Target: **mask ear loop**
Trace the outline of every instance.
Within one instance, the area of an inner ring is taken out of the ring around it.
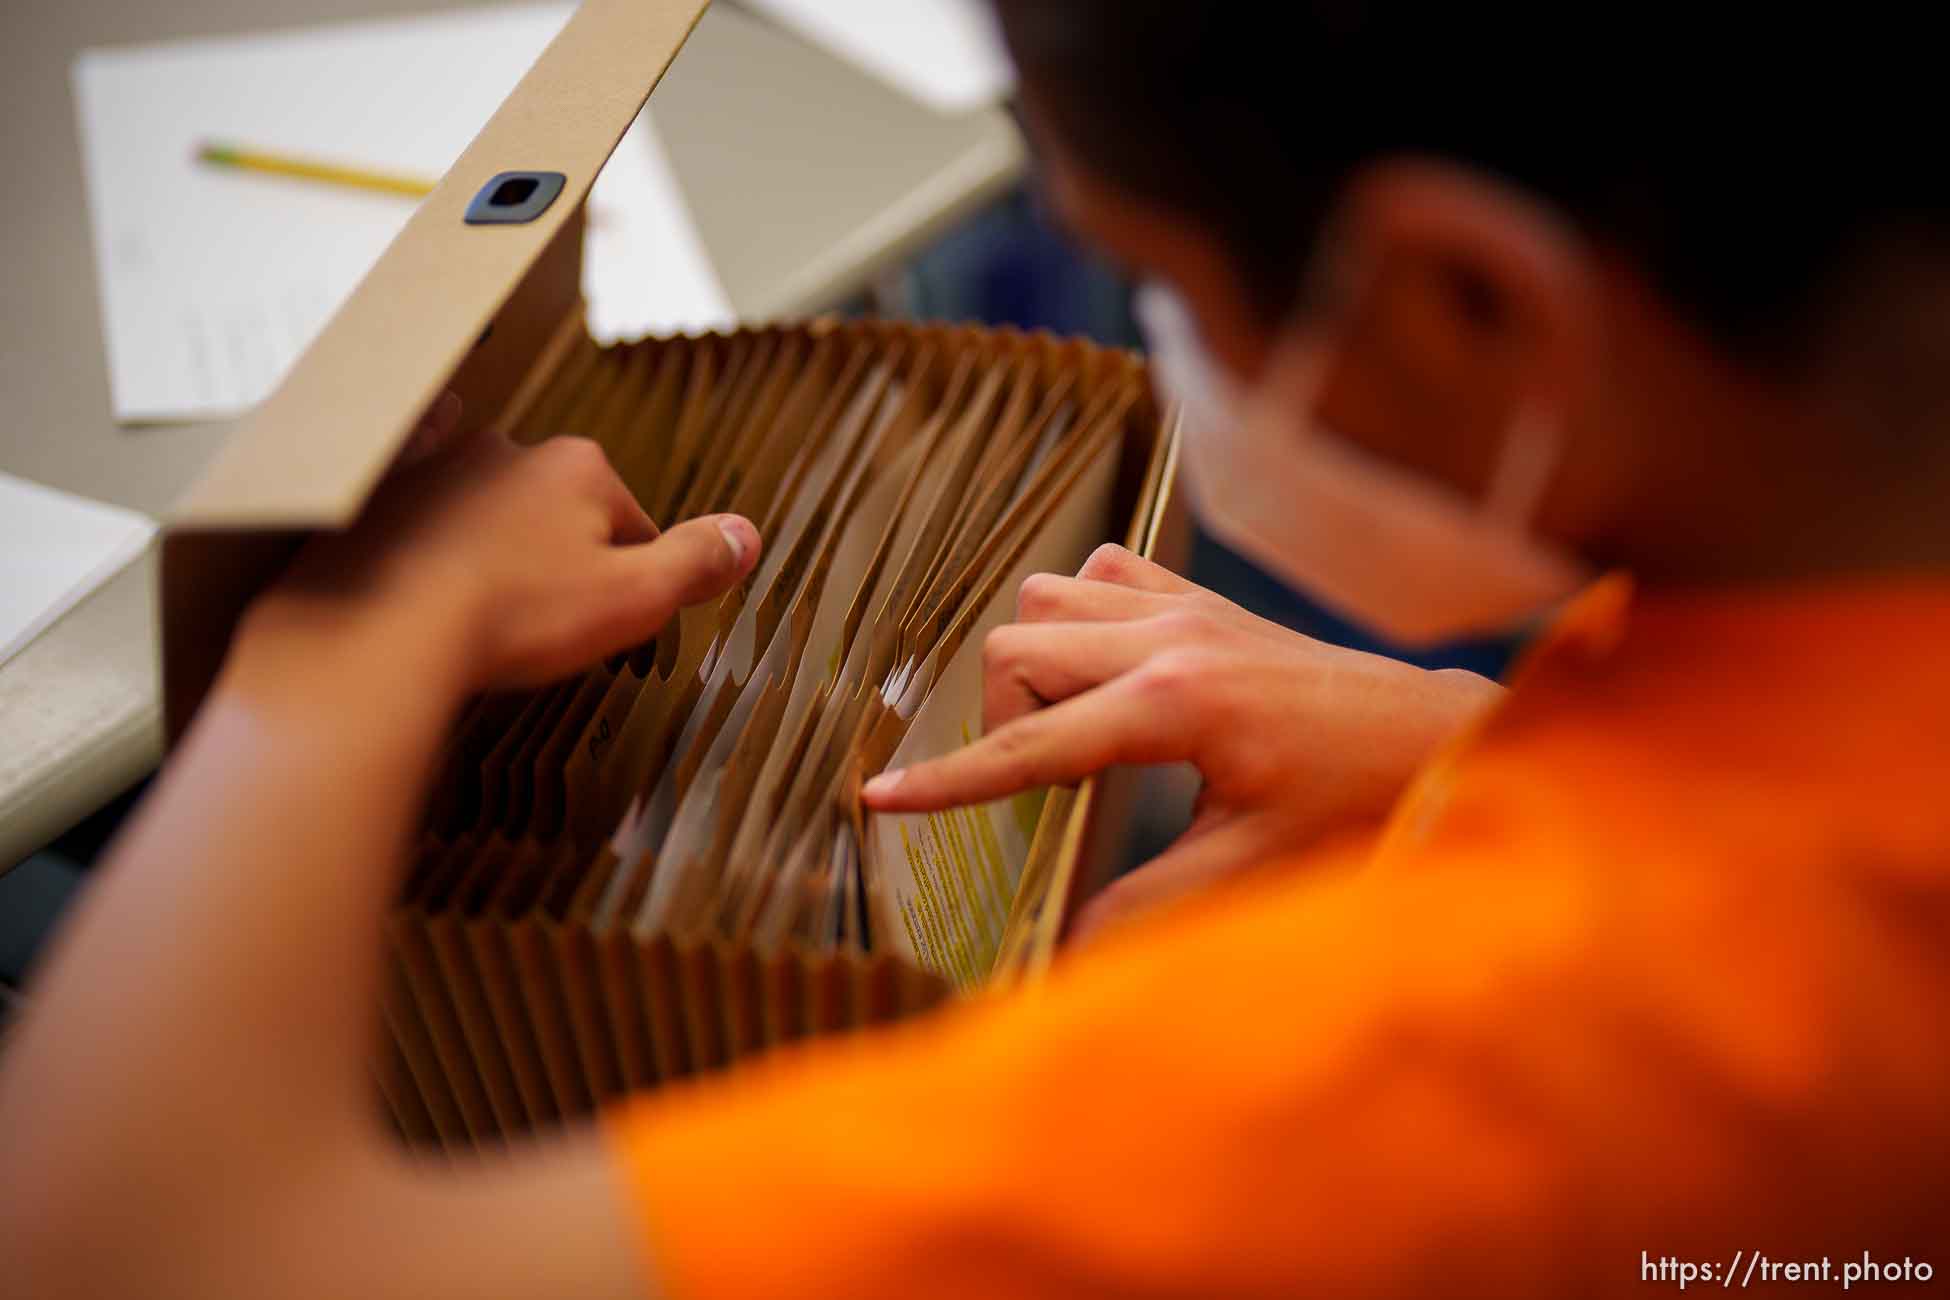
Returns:
[[[1526,403],[1513,416],[1483,498],[1483,511],[1487,520],[1508,528],[1521,529],[1531,523],[1558,467],[1562,445],[1556,421],[1543,414],[1534,403]]]
[[[1268,364],[1267,376],[1277,382],[1255,386],[1270,399],[1283,398],[1305,407],[1306,426],[1313,436],[1324,436],[1318,410],[1331,362],[1340,341],[1341,323],[1332,305],[1350,300],[1355,290],[1349,270],[1330,233],[1324,236],[1302,278],[1299,307],[1294,318],[1313,317],[1312,323],[1289,318],[1290,333],[1314,332],[1311,340],[1290,337],[1277,347]],[[1519,531],[1533,520],[1559,466],[1563,444],[1558,421],[1533,400],[1523,403],[1513,415],[1481,501],[1485,521]]]
[[[1240,410],[1242,431],[1247,437],[1264,438],[1268,430],[1285,429],[1289,437],[1296,433],[1309,438],[1322,436],[1319,412],[1321,394],[1328,368],[1328,355],[1318,341],[1289,337],[1278,341],[1262,366],[1260,378],[1247,389]]]
[[[1558,422],[1547,415],[1532,401],[1516,411],[1484,497],[1484,518],[1490,525],[1514,535],[1528,531],[1560,462],[1563,443]],[[1549,626],[1573,596],[1568,595],[1537,611],[1526,623],[1526,636]],[[1586,572],[1574,580],[1580,591],[1592,575]],[[1568,572],[1576,573],[1583,566],[1570,560]]]
[[[1132,300],[1132,311],[1149,350],[1151,367],[1164,388],[1161,396],[1174,397],[1182,406],[1189,422],[1209,424],[1235,421],[1238,414],[1235,388],[1229,376],[1218,370],[1181,295],[1163,282],[1147,281],[1140,284]]]
[[[1334,370],[1340,358],[1347,328],[1346,305],[1359,299],[1361,271],[1350,262],[1341,233],[1332,227],[1321,232],[1299,279],[1295,305],[1288,311],[1256,382],[1248,387],[1239,406],[1246,429],[1290,428],[1297,417],[1302,437],[1345,441],[1345,435],[1331,429],[1322,416],[1321,407]]]
[[[1302,280],[1299,306],[1289,313],[1266,358],[1256,381],[1244,389],[1239,408],[1245,431],[1293,428],[1297,419],[1299,437],[1339,439],[1344,436],[1329,429],[1320,411],[1331,374],[1339,357],[1345,323],[1333,304],[1346,299],[1326,288],[1340,272],[1322,268],[1330,250],[1322,249],[1311,262]]]

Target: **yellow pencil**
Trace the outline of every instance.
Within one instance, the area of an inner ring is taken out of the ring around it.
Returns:
[[[424,197],[434,189],[436,183],[424,178],[366,170],[315,160],[273,154],[220,143],[204,143],[198,147],[196,156],[200,161],[215,165],[291,177],[320,183],[378,191],[416,198]]]

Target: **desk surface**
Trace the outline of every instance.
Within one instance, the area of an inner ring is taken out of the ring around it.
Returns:
[[[713,10],[655,93],[658,127],[732,304],[746,320],[806,313],[833,305],[978,204],[1015,182],[1025,158],[1015,126],[1001,109],[950,117],[931,113],[842,62],[738,11]],[[6,310],[0,314],[0,390],[9,396],[10,418],[0,433],[0,469],[153,514],[166,510],[213,454],[228,426],[214,423],[121,430],[112,417],[69,72],[74,55],[88,47],[456,7],[438,0],[66,0],[58,5],[12,6],[0,23],[0,133],[11,182],[0,212],[0,244],[7,248]],[[56,834],[151,768],[159,754],[153,553],[129,567],[0,670],[0,871]]]

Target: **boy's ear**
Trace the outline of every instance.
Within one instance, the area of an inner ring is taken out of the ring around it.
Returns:
[[[1534,200],[1456,167],[1417,158],[1379,163],[1353,178],[1329,223],[1308,298],[1275,356],[1308,346],[1322,370],[1313,416],[1328,428],[1400,463],[1447,481],[1475,497],[1483,492],[1504,437],[1520,415],[1560,417],[1582,383],[1593,354],[1582,322],[1590,317],[1579,242]]]

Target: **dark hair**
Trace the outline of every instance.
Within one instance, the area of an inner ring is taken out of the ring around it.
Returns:
[[[1584,5],[1541,19],[1542,7],[1200,0],[995,0],[1007,42],[1022,74],[1025,97],[1082,166],[1118,189],[1177,213],[1208,231],[1228,252],[1261,320],[1270,327],[1294,309],[1306,260],[1339,185],[1366,160],[1404,153],[1443,157],[1493,173],[1557,205],[1591,235],[1634,260],[1666,297],[1734,352],[1758,357],[1796,344],[1834,274],[1872,237],[1893,230],[1935,242],[1946,226],[1946,176],[1931,147],[1904,157],[1843,82],[1749,40],[1712,41],[1695,22],[1626,10],[1626,19],[1596,27]],[[1850,136],[1840,124],[1851,116],[1868,129]],[[1779,11],[1769,10],[1768,31],[1778,38]]]

